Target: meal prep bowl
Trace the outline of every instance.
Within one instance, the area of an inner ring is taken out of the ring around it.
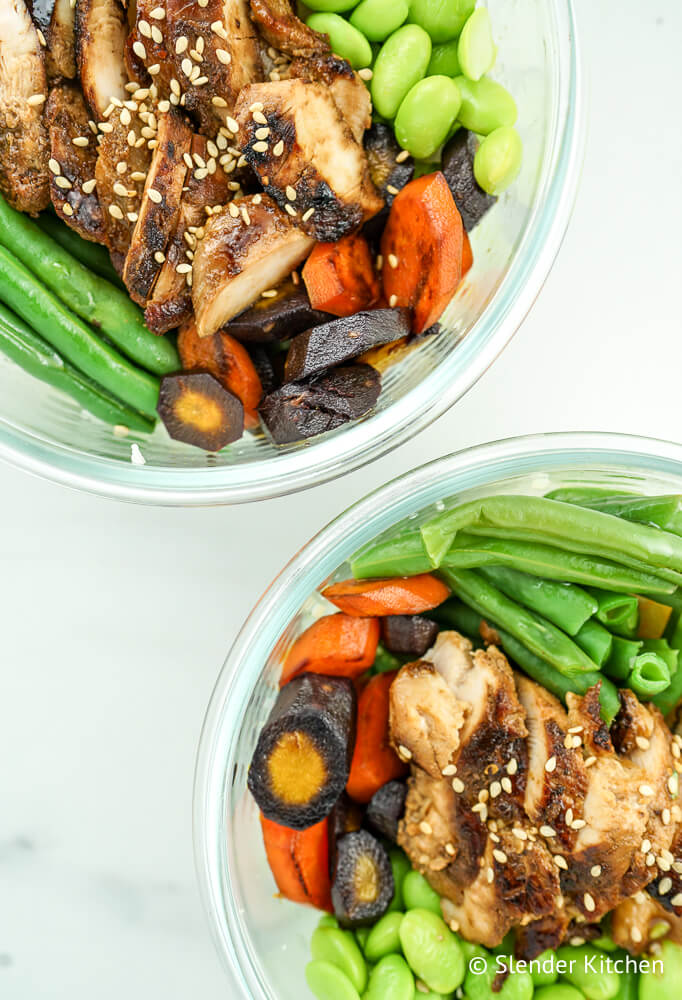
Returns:
[[[682,446],[647,439],[605,434],[556,434],[512,439],[464,451],[430,463],[374,492],[331,523],[292,560],[262,598],[238,636],[219,678],[204,725],[197,765],[194,808],[196,862],[203,899],[219,952],[246,1000],[298,1000],[307,994],[303,972],[309,957],[310,935],[320,916],[315,910],[275,898],[275,886],[265,857],[256,805],[246,788],[247,769],[260,731],[276,698],[282,654],[292,641],[313,619],[333,609],[317,592],[325,580],[350,576],[348,560],[356,550],[406,518],[427,519],[444,505],[498,493],[543,494],[558,486],[602,485],[649,494],[682,493]]]
[[[500,58],[493,74],[513,92],[519,107],[519,129],[525,147],[522,175],[473,233],[475,265],[446,314],[443,332],[426,340],[384,374],[382,394],[372,416],[315,440],[275,448],[263,435],[250,435],[215,456],[171,440],[162,425],[150,436],[133,433],[122,439],[111,428],[84,414],[75,403],[0,357],[0,455],[25,469],[74,487],[131,501],[171,504],[231,503],[276,496],[328,480],[388,451],[433,421],[469,389],[505,346],[529,310],[549,271],[565,231],[575,195],[582,154],[582,90],[572,0],[489,0]]]

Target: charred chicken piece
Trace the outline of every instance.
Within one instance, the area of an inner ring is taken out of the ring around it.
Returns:
[[[62,82],[52,88],[45,112],[45,122],[49,132],[51,165],[56,169],[50,173],[50,191],[52,203],[58,215],[87,241],[106,243],[106,232],[103,215],[96,191],[90,189],[90,183],[94,176],[97,159],[97,147],[95,138],[88,125],[89,115],[80,89],[74,83]]]
[[[156,141],[136,223],[124,268],[123,279],[134,301],[145,306],[165,259],[165,252],[178,223],[182,194],[188,169],[185,158],[189,156],[193,135],[181,115],[172,110],[160,116]]]
[[[15,209],[35,215],[49,204],[48,157],[47,134],[41,120],[44,104],[47,97],[47,82],[43,54],[38,34],[23,0],[4,0],[0,10],[0,191]]]
[[[372,125],[372,106],[369,90],[347,61],[335,55],[321,55],[308,59],[296,59],[290,64],[289,78],[298,78],[311,82],[318,82],[328,88],[344,120],[349,127],[356,141],[362,143],[366,131]]]
[[[130,80],[138,82],[141,87],[154,83],[160,99],[168,99],[170,92],[169,84],[173,74],[173,68],[166,49],[167,17],[160,18],[153,15],[160,8],[165,11],[166,3],[160,4],[158,0],[137,0],[127,15],[132,22],[125,44],[125,63]]]
[[[296,16],[292,0],[250,0],[251,14],[258,27],[261,34],[271,46],[293,57],[311,57],[329,52],[329,44],[327,36],[314,31],[308,27]]]
[[[186,0],[166,0],[166,44],[175,77],[184,96],[183,103],[186,110],[196,121],[200,131],[212,137],[231,113],[240,91],[249,84],[264,79],[257,32],[250,18],[247,0],[209,0],[205,6]]]
[[[117,0],[77,0],[75,14],[76,55],[78,70],[86,102],[94,116],[100,121],[104,119],[105,112],[111,103],[112,97],[123,102],[128,96],[125,89],[127,78],[125,62],[125,50],[127,30],[124,12]]]
[[[70,0],[42,0],[42,2],[34,2],[32,6],[32,17],[37,28],[41,31],[46,42],[45,55],[47,74],[50,79],[61,78],[73,79],[76,75],[75,52],[75,9]]]
[[[312,240],[293,224],[290,218],[268,196],[252,196],[232,204],[207,222],[204,236],[195,252],[192,295],[199,336],[210,336],[258,299],[262,292],[275,287],[300,264],[312,247]]]
[[[313,309],[304,285],[300,281],[297,285],[290,277],[279,285],[275,295],[260,299],[250,308],[231,321],[229,325],[229,334],[246,343],[272,343],[293,337],[305,330],[326,322],[332,318],[330,314]]]
[[[187,175],[181,202],[178,224],[166,251],[166,256],[145,311],[145,318],[148,328],[159,335],[177,327],[190,318],[193,313],[190,282],[192,267],[188,252],[193,253],[207,218],[207,209],[215,210],[226,204],[231,196],[228,187],[228,178],[219,164],[213,172],[196,165],[210,160],[205,137],[198,135],[193,135],[190,153],[194,165]]]
[[[364,147],[367,154],[371,179],[385,202],[387,208],[391,206],[396,194],[414,177],[414,159],[410,156],[406,156],[396,140],[392,128],[382,123],[374,123],[364,137]]]
[[[267,396],[261,405],[260,412],[262,421],[275,443],[286,444],[313,437],[335,429],[350,421],[366,414],[376,403],[380,392],[381,380],[377,372],[368,365],[357,364],[334,369],[311,381],[283,385]]]
[[[235,109],[235,117],[240,127],[240,143],[245,158],[257,175],[264,188],[287,213],[297,220],[304,231],[314,239],[333,242],[357,228],[366,220],[381,210],[383,203],[370,179],[365,153],[343,118],[329,90],[321,84],[294,79],[249,86],[241,93]]]

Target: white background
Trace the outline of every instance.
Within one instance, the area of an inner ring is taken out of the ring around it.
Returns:
[[[232,991],[215,955],[195,888],[191,842],[191,796],[194,756],[203,715],[218,670],[238,627],[270,580],[311,534],[369,489],[431,458],[475,443],[525,432],[571,429],[622,431],[682,440],[682,194],[681,62],[682,4],[677,0],[578,0],[581,34],[590,80],[590,134],[584,176],[572,224],[557,263],[530,317],[494,367],[456,408],[411,443],[365,470],[303,495],[242,508],[169,510],[128,506],[77,494],[0,466],[0,627],[2,657],[0,699],[0,996],[5,1000],[121,1000],[182,1000],[230,997]]]

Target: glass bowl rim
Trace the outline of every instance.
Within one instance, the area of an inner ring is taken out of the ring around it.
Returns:
[[[328,481],[377,459],[423,430],[462,397],[488,369],[518,329],[544,284],[565,235],[577,191],[584,150],[586,128],[583,104],[583,79],[573,0],[550,0],[557,23],[558,89],[554,108],[553,146],[539,204],[535,205],[515,259],[491,302],[459,345],[421,383],[367,421],[355,423],[341,433],[283,455],[212,468],[148,467],[92,454],[50,441],[0,417],[0,457],[28,472],[73,488],[111,498],[158,505],[185,506],[240,503],[277,497]]]
[[[233,892],[223,893],[223,886],[237,866],[232,842],[224,851],[229,805],[223,798],[225,772],[232,767],[239,724],[269,653],[304,600],[350,553],[397,521],[440,498],[436,493],[446,487],[449,493],[472,487],[458,481],[495,470],[494,479],[513,474],[519,463],[532,457],[538,474],[566,464],[605,464],[623,471],[674,475],[682,479],[682,444],[659,439],[608,432],[560,432],[512,437],[469,448],[435,459],[377,488],[336,517],[307,542],[275,578],[254,607],[234,641],[219,675],[207,709],[198,747],[193,798],[194,853],[200,892],[215,944],[229,972],[238,979],[244,997],[266,999],[253,962],[252,948]],[[347,548],[346,556],[339,558],[340,549]],[[250,660],[255,669],[244,669]]]

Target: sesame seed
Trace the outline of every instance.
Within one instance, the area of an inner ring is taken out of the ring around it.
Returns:
[[[396,294],[392,294],[389,300],[389,305],[391,308],[395,308],[397,306],[398,298]]]
[[[144,45],[141,41],[137,40],[133,44],[132,48],[134,53],[142,60],[146,60],[147,56],[146,49]]]
[[[519,828],[512,828],[512,834],[518,839],[525,842],[528,838],[526,833],[523,829]]]
[[[155,7],[150,13],[150,17],[157,20],[163,20],[166,15],[165,9],[162,7]]]
[[[192,63],[190,59],[186,57],[182,60],[181,65],[181,69],[184,74],[188,77],[190,77],[194,68],[195,68]]]
[[[240,210],[244,223],[248,226],[250,225],[251,221],[248,211],[246,207],[242,205]]]
[[[208,5],[209,0],[197,0],[199,8],[206,8]]]
[[[386,191],[390,194],[396,196],[399,194],[399,191],[395,186],[391,185],[387,185]]]
[[[596,763],[596,758],[595,756],[591,756],[587,758],[586,757],[584,764],[586,769],[592,766]]]
[[[211,140],[207,140],[206,146],[208,151],[209,155],[214,157],[218,156],[218,148],[215,143]]]
[[[668,781],[668,789],[672,797],[677,797],[678,791],[679,779],[677,774],[672,774]]]
[[[426,821],[422,821],[419,825],[419,830],[424,834],[428,836],[432,835],[433,830],[430,824]]]
[[[403,760],[408,761],[412,759],[412,752],[408,748],[403,745],[399,745],[398,750],[398,754]]]
[[[655,793],[652,787],[646,784],[639,785],[639,792],[643,797],[648,798],[653,797]]]
[[[491,784],[490,789],[490,795],[493,799],[499,796],[502,790],[500,782],[495,781]]]
[[[647,867],[653,867],[656,861],[655,857],[653,853],[649,853],[646,858],[645,862]]]
[[[506,766],[507,773],[512,776],[516,774],[518,769],[518,761],[513,757]]]
[[[465,788],[463,781],[459,778],[455,777],[452,782],[452,786],[454,791],[459,794],[463,793]]]
[[[548,773],[552,773],[556,768],[557,764],[557,760],[555,756],[551,756],[547,761],[545,765],[545,771]]]
[[[263,127],[255,130],[255,138],[258,140],[263,140],[268,138],[270,134],[270,130],[269,127]]]
[[[569,943],[574,947],[582,947],[586,942],[585,937],[575,936],[570,939]]]
[[[280,140],[273,149],[273,156],[278,157],[282,155],[284,151],[284,144],[283,140]]]
[[[398,257],[394,254],[388,254],[388,260],[389,264],[392,269],[397,269],[399,262]]]
[[[295,201],[297,197],[297,192],[291,185],[287,186],[285,191],[287,199],[291,201]]]
[[[227,39],[228,35],[226,29],[221,21],[217,20],[210,25],[211,31],[223,39]]]
[[[546,838],[552,838],[556,836],[555,830],[551,827],[547,825],[541,826],[539,831],[542,836]]]
[[[671,813],[669,809],[665,808],[662,813],[662,821],[664,826],[668,826],[671,821]]]
[[[445,850],[448,855],[453,856],[456,854],[456,850],[453,844],[449,842],[445,844]]]
[[[312,207],[303,214],[302,219],[304,223],[311,219],[315,212],[315,208]]]
[[[501,779],[501,784],[502,788],[507,794],[511,794],[513,789],[512,788],[512,784],[510,779],[506,776]]]
[[[176,272],[180,274],[189,274],[192,270],[192,266],[188,263],[182,262],[176,265]]]
[[[408,159],[410,155],[408,150],[402,150],[396,157],[396,163],[403,163]]]
[[[99,130],[104,134],[109,134],[113,132],[114,127],[112,123],[107,122],[103,122],[99,124]]]
[[[154,188],[149,188],[148,195],[151,201],[156,204],[160,204],[162,202],[163,198],[162,194]]]
[[[571,826],[574,816],[572,808],[569,807],[566,812],[565,817],[565,821],[568,826]]]
[[[640,736],[636,736],[636,743],[639,749],[644,750],[644,751],[650,749],[650,741],[644,737]]]
[[[151,28],[148,22],[142,19],[138,23],[138,29],[141,35],[147,38],[151,38]]]
[[[82,189],[84,193],[89,194],[93,192],[96,186],[96,179],[92,178],[82,184]]]
[[[154,254],[154,260],[160,264],[164,263],[166,258],[164,253],[160,251],[156,251]]]
[[[28,98],[27,102],[30,107],[39,107],[45,102],[46,98],[44,94],[35,94]]]
[[[204,76],[199,76],[192,81],[196,87],[204,86],[208,81],[208,77]]]
[[[261,293],[261,297],[267,299],[276,297],[278,293],[276,289],[270,289]]]
[[[662,879],[659,885],[658,889],[659,895],[664,896],[668,894],[671,890],[673,885],[671,877],[667,877]]]
[[[600,865],[596,865],[592,867],[592,868],[590,873],[592,877],[597,878],[601,875],[602,871],[602,867]]]
[[[188,168],[189,169],[193,169],[194,164],[190,155],[187,151],[183,155],[183,160]]]
[[[559,868],[566,871],[568,870],[568,865],[565,858],[560,855],[554,855],[553,858],[555,865]]]
[[[114,219],[122,220],[124,216],[122,211],[117,204],[111,204],[109,207],[109,213]]]
[[[291,204],[287,203],[284,207],[286,212],[292,217],[296,217],[297,214],[296,211]]]
[[[263,153],[268,151],[268,143],[264,141],[259,141],[254,143],[252,147],[253,151],[258,152],[263,152]]]
[[[169,85],[172,92],[178,96],[180,95],[181,89],[178,81],[174,78],[172,78]]]
[[[488,790],[484,788],[479,791],[478,796],[478,800],[481,802],[487,802],[490,796]]]
[[[193,153],[192,157],[195,164],[200,167],[206,167],[206,162],[202,156],[197,153]]]
[[[656,863],[659,870],[663,872],[667,872],[671,870],[672,864],[668,858],[661,856],[656,859]]]
[[[83,148],[89,146],[89,138],[84,136],[77,136],[72,139],[72,144],[77,147]]]
[[[120,182],[116,182],[113,186],[114,193],[121,197],[127,197],[128,193],[128,190],[126,186]]]
[[[72,184],[67,178],[62,176],[55,177],[55,185],[59,188],[63,190],[68,190],[72,189]]]
[[[153,76],[159,74],[161,67],[159,63],[154,64],[147,67],[148,73]]]
[[[126,127],[131,124],[132,119],[130,111],[125,107],[120,113],[120,123]]]
[[[456,765],[452,764],[448,764],[442,771],[442,774],[445,778],[456,774],[457,770]]]
[[[647,895],[640,889],[633,897],[638,904],[642,905],[647,902]]]
[[[62,206],[62,210],[63,214],[69,217],[73,215],[73,209],[71,205],[66,201]]]
[[[488,867],[487,869],[486,876],[488,884],[492,884],[494,880],[494,871],[492,867]]]
[[[151,35],[154,42],[159,45],[163,43],[163,35],[160,29],[156,26],[152,26],[151,31]]]
[[[196,180],[203,180],[208,176],[209,172],[207,168],[199,168],[194,172],[194,176]]]
[[[641,943],[643,939],[642,931],[636,926],[633,926],[631,930],[631,938],[633,942],[637,943]]]
[[[212,102],[213,106],[221,108],[227,107],[227,102],[221,97],[216,95],[212,98]]]
[[[575,819],[571,825],[571,829],[578,831],[584,828],[587,824],[584,819]]]
[[[651,849],[651,843],[649,839],[642,840],[641,848],[642,854],[648,854]]]
[[[262,102],[258,101],[252,104],[249,108],[250,113],[258,112],[262,112],[264,110],[264,106]]]
[[[671,904],[675,907],[682,907],[682,891],[671,898]]]
[[[239,126],[235,119],[229,116],[226,119],[226,124],[227,128],[231,133],[235,134],[239,132]]]
[[[137,212],[128,212],[127,214],[126,212],[126,217],[131,223],[135,223],[137,222],[139,217]]]
[[[137,171],[131,173],[130,178],[132,181],[139,182],[146,180],[146,176],[143,172]]]
[[[500,849],[497,848],[492,851],[493,858],[499,863],[502,864],[506,864],[508,860],[506,853]]]
[[[260,111],[255,111],[253,114],[253,120],[257,123],[261,125],[267,125],[267,119],[265,115]]]
[[[231,202],[228,206],[228,211],[232,218],[239,218],[239,211],[238,206]],[[398,752],[402,759],[406,760],[410,758],[404,758],[399,749]]]
[[[51,157],[48,162],[48,166],[51,172],[57,176],[61,174],[61,166],[57,160]]]
[[[358,71],[358,76],[364,81],[370,81],[373,77],[373,71],[369,68],[363,68]]]
[[[583,899],[584,905],[586,910],[591,913],[595,911],[596,905],[594,900],[590,893],[585,893]]]
[[[501,842],[499,837],[496,833],[491,830],[490,835],[490,839],[493,843],[498,844]],[[492,828],[492,823],[491,826]]]

